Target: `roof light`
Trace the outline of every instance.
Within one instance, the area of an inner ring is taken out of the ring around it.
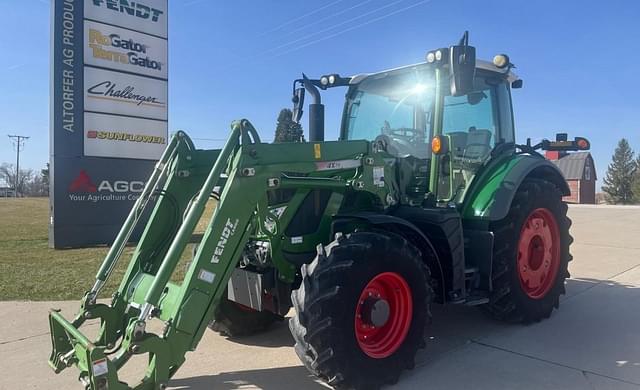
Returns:
[[[429,63],[433,63],[435,60],[435,53],[433,52],[428,52],[426,58],[427,62]]]
[[[323,76],[320,78],[320,82],[322,86],[327,86],[329,83],[329,78],[327,76]]]
[[[510,65],[510,61],[508,56],[505,54],[497,54],[493,59],[493,64],[497,67],[501,69],[505,68]]]

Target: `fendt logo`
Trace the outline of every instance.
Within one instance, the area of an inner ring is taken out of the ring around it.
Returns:
[[[108,9],[142,19],[157,22],[163,13],[163,11],[146,5],[142,3],[133,1],[123,0],[93,0],[93,5],[101,7],[105,7]]]
[[[115,181],[103,180],[96,186],[85,170],[81,170],[77,177],[71,182],[68,189],[70,201],[86,201],[90,202],[120,200],[135,200],[143,190],[145,183],[141,181],[133,181],[117,180]]]

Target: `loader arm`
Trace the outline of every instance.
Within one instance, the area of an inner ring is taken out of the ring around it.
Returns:
[[[365,190],[378,199],[376,203],[387,207],[398,195],[393,184],[371,186],[363,183],[374,183],[374,166],[385,169],[386,174],[391,178],[393,167],[385,166],[384,158],[389,156],[378,154],[369,158],[370,144],[365,141],[332,142],[321,144],[273,145],[261,144],[257,133],[247,120],[233,122],[229,140],[221,151],[197,151],[185,133],[179,132],[173,137],[126,221],[98,272],[94,286],[82,298],[80,311],[72,322],[53,309],[49,316],[53,348],[49,363],[57,373],[74,364],[80,370],[80,380],[87,389],[97,390],[106,389],[163,389],[184,361],[186,353],[196,348],[239,260],[241,253],[266,211],[268,190],[279,188],[324,188],[339,192]],[[99,303],[96,298],[121,256],[132,231],[149,204],[155,200],[155,206],[119,287],[109,304]],[[219,188],[220,198],[181,284],[173,283],[171,279],[201,217],[214,188]],[[122,382],[117,372],[134,356],[148,353],[148,365],[139,383],[132,385]],[[80,329],[85,322],[92,319],[100,321],[100,331],[95,340],[90,340]],[[302,172],[304,177],[290,177],[283,173],[288,170]],[[151,323],[163,325],[163,331],[153,333]],[[337,158],[327,163],[322,155]],[[277,226],[282,232],[287,226]]]

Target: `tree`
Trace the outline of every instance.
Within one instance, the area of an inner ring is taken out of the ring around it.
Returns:
[[[277,120],[277,124],[275,134],[275,142],[305,142],[302,127],[299,123],[294,122],[292,118],[292,110],[285,108],[280,111]]]
[[[4,180],[7,184],[11,188],[15,187],[16,179],[16,173],[15,166],[11,164],[4,163],[0,165],[0,178]],[[29,169],[20,169],[18,176],[17,187],[16,191],[18,195],[24,194],[25,184],[30,181],[33,175],[33,171]]]
[[[636,158],[635,163],[635,173],[632,182],[632,191],[634,196],[635,202],[640,201],[640,153],[639,153]]]
[[[45,168],[40,171],[41,173],[42,184],[43,188],[42,189],[43,195],[48,196],[49,194],[49,163],[46,163],[46,168]]]
[[[612,157],[612,161],[609,165],[604,180],[604,185],[602,189],[607,195],[607,199],[610,203],[619,204],[629,204],[635,202],[633,190],[632,190],[637,169],[637,164],[634,158],[634,153],[627,140],[623,138],[619,142]]]

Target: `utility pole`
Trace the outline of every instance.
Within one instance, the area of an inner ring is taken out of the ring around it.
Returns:
[[[14,195],[17,199],[18,195],[18,192],[20,180],[20,172],[19,168],[20,156],[20,152],[24,147],[25,141],[31,137],[26,136],[16,135],[7,135],[11,139],[15,146],[16,152],[16,171],[15,178]]]

